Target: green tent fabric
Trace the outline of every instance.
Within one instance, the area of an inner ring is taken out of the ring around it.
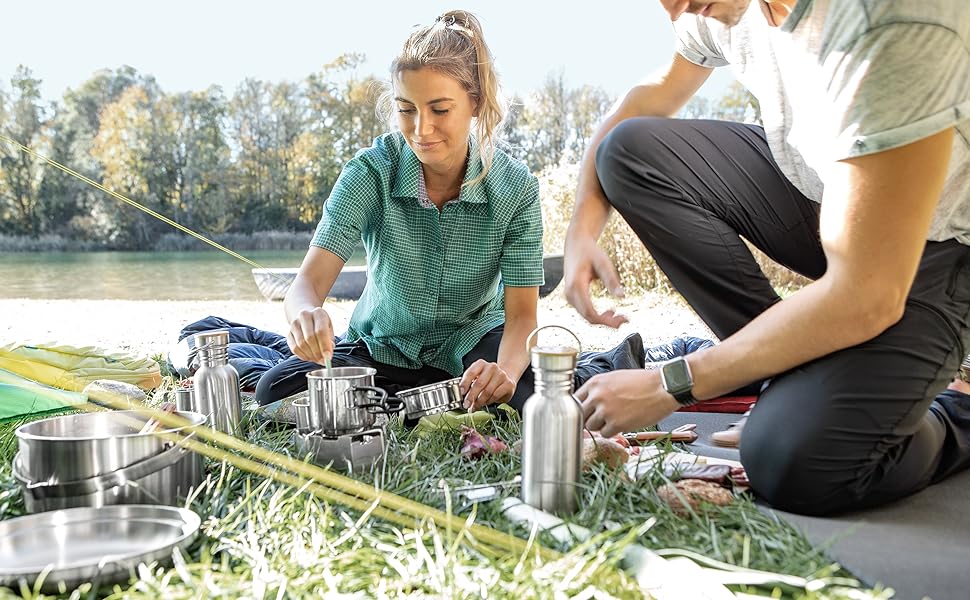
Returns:
[[[76,392],[71,392],[49,387],[0,368],[0,422],[5,422],[28,416],[60,411],[71,409],[87,402],[86,395]]]

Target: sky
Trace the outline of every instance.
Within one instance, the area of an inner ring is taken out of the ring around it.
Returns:
[[[433,0],[387,1],[187,0],[50,0],[42,2],[8,1],[0,12],[0,89],[9,90],[9,80],[18,64],[24,64],[41,80],[44,100],[58,100],[67,88],[75,88],[99,69],[130,65],[143,74],[154,75],[163,90],[174,93],[221,85],[228,96],[246,76],[272,82],[299,81],[345,52],[363,53],[367,59],[358,74],[385,76],[388,65],[414,25],[431,23],[444,10],[459,8],[475,13],[482,21],[485,37],[493,52],[506,91],[524,94],[539,88],[549,74],[563,72],[569,88],[591,83],[616,96],[669,61],[674,52],[671,26],[657,0],[609,0],[557,2],[546,0],[468,0],[461,4]],[[718,97],[733,78],[726,72],[713,75],[700,94]]]

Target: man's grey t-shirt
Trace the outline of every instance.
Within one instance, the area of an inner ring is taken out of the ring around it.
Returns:
[[[730,29],[714,20],[685,13],[675,24],[680,54],[690,61],[708,67],[731,65],[738,80],[759,100],[764,127],[773,156],[786,176],[809,198],[822,202],[826,167],[836,161],[896,148],[954,127],[956,134],[945,187],[927,237],[933,241],[955,239],[970,246],[970,21],[969,0],[800,0],[781,28],[769,27],[758,0],[754,0],[739,24]]]

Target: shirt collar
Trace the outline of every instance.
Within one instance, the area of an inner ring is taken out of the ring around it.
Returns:
[[[391,195],[396,198],[403,198],[418,199],[418,192],[421,163],[410,147],[401,135],[400,140],[402,154]],[[470,158],[464,179],[465,183],[478,177],[482,170],[482,164],[478,148],[478,144],[473,135],[469,137],[469,150]],[[458,198],[458,202],[485,203],[487,199],[482,180],[472,186],[463,185]]]
[[[798,0],[798,1],[790,13],[780,27],[781,31],[786,32],[792,32],[806,13],[813,2],[813,0]]]

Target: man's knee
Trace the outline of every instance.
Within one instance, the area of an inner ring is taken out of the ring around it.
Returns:
[[[605,185],[609,182],[626,177],[637,162],[647,161],[659,151],[659,142],[669,128],[671,119],[659,117],[639,117],[625,120],[616,125],[599,144],[596,153],[596,168],[600,181]]]
[[[776,508],[805,515],[818,515],[832,513],[852,504],[852,491],[845,483],[851,480],[854,466],[846,463],[837,466],[825,458],[825,449],[821,447],[823,436],[819,433],[798,430],[790,424],[785,427],[751,427],[750,420],[744,429],[740,450],[742,463],[752,487],[759,496]]]

